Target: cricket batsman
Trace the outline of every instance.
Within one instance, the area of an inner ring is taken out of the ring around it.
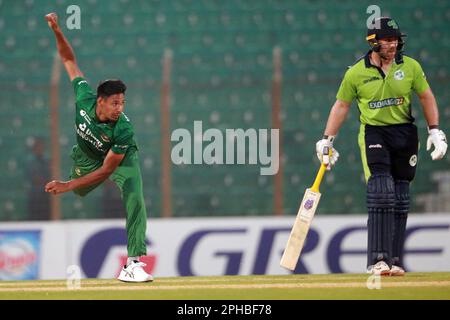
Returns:
[[[428,127],[427,151],[434,147],[431,156],[432,160],[442,159],[446,153],[447,141],[444,132],[439,129],[439,117],[437,103],[420,64],[413,58],[403,55],[404,37],[396,21],[388,17],[375,18],[374,28],[369,28],[366,39],[371,49],[348,69],[345,74],[330,112],[323,138],[316,145],[317,156],[330,169],[337,161],[339,154],[333,147],[334,140],[349,111],[353,99],[357,100],[360,116],[360,129],[358,139],[367,186],[368,232],[367,272],[377,275],[404,275],[403,253],[406,227],[410,203],[409,186],[415,175],[418,153],[418,134],[411,112],[411,92],[414,91],[419,97]],[[322,154],[325,146],[332,150],[331,156]]]
[[[74,88],[76,100],[75,117],[75,129],[78,143],[72,148],[71,157],[74,161],[69,181],[52,181],[46,184],[45,191],[54,195],[71,191],[80,196],[85,196],[110,177],[119,187],[127,213],[126,222],[128,259],[126,265],[122,269],[118,279],[125,282],[143,282],[152,281],[153,277],[145,272],[143,268],[145,264],[139,261],[140,256],[146,255],[146,232],[147,214],[143,194],[143,189],[136,143],[133,137],[134,133],[132,125],[127,117],[123,112],[125,101],[126,85],[120,80],[105,80],[100,83],[95,94],[85,79],[77,64],[74,52],[58,24],[58,17],[54,12],[45,16],[49,26],[53,30],[56,40],[58,52]]]

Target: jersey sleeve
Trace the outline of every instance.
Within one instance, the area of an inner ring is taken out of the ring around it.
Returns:
[[[86,80],[82,77],[78,77],[74,79],[73,78],[72,84],[74,89],[76,100],[77,103],[86,99],[96,98],[96,95],[91,87]]]
[[[356,98],[356,87],[354,81],[353,83],[352,72],[351,74],[350,69],[348,70],[347,70],[342,81],[336,96],[336,99],[344,101],[350,103]]]
[[[425,73],[424,72],[420,64],[416,61],[415,60],[413,64],[414,72],[413,85],[413,89],[417,94],[421,94],[422,93],[429,88],[429,85],[426,79]]]
[[[134,131],[132,126],[127,117],[122,113],[122,118],[119,125],[118,125],[116,130],[115,130],[113,143],[111,149],[114,153],[119,154],[125,154],[129,149],[133,147],[137,149],[134,137]]]
[[[129,148],[133,146],[134,144],[133,133],[128,131],[123,133],[114,141],[114,143],[111,148],[112,151],[117,154],[125,154]]]

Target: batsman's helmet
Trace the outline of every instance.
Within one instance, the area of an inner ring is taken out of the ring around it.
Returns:
[[[398,41],[397,51],[399,52],[403,49],[404,43],[403,37],[406,37],[406,34],[401,33],[400,29],[396,21],[389,17],[381,17],[374,20],[374,22],[372,26],[368,28],[366,40],[368,41],[370,46],[372,47],[373,51],[378,52],[380,51],[380,45],[378,40],[385,38],[392,37],[397,37]]]

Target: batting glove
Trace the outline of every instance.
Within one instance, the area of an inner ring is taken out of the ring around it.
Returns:
[[[431,148],[433,144],[434,146],[434,150],[431,154],[432,161],[433,160],[439,160],[443,158],[446,153],[448,145],[447,144],[447,140],[445,135],[443,131],[435,128],[430,130],[429,131],[429,135],[427,141],[427,150],[428,152]]]
[[[327,170],[331,170],[331,167],[334,166],[337,161],[339,157],[339,154],[336,149],[333,148],[333,143],[335,136],[328,136],[328,137],[318,141],[316,144],[316,150],[317,156],[320,161],[327,166]]]

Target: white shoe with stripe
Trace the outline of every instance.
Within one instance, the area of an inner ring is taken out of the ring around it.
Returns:
[[[391,271],[388,265],[383,261],[379,261],[374,265],[369,266],[367,269],[367,273],[375,275],[386,276],[390,275]]]
[[[403,276],[405,275],[405,271],[402,267],[394,265],[393,264],[390,271],[390,275],[393,276]]]
[[[119,276],[117,279],[124,282],[148,282],[153,281],[153,276],[145,272],[143,268],[147,265],[146,264],[142,262],[136,261],[132,261],[128,266],[124,266],[121,271]]]

